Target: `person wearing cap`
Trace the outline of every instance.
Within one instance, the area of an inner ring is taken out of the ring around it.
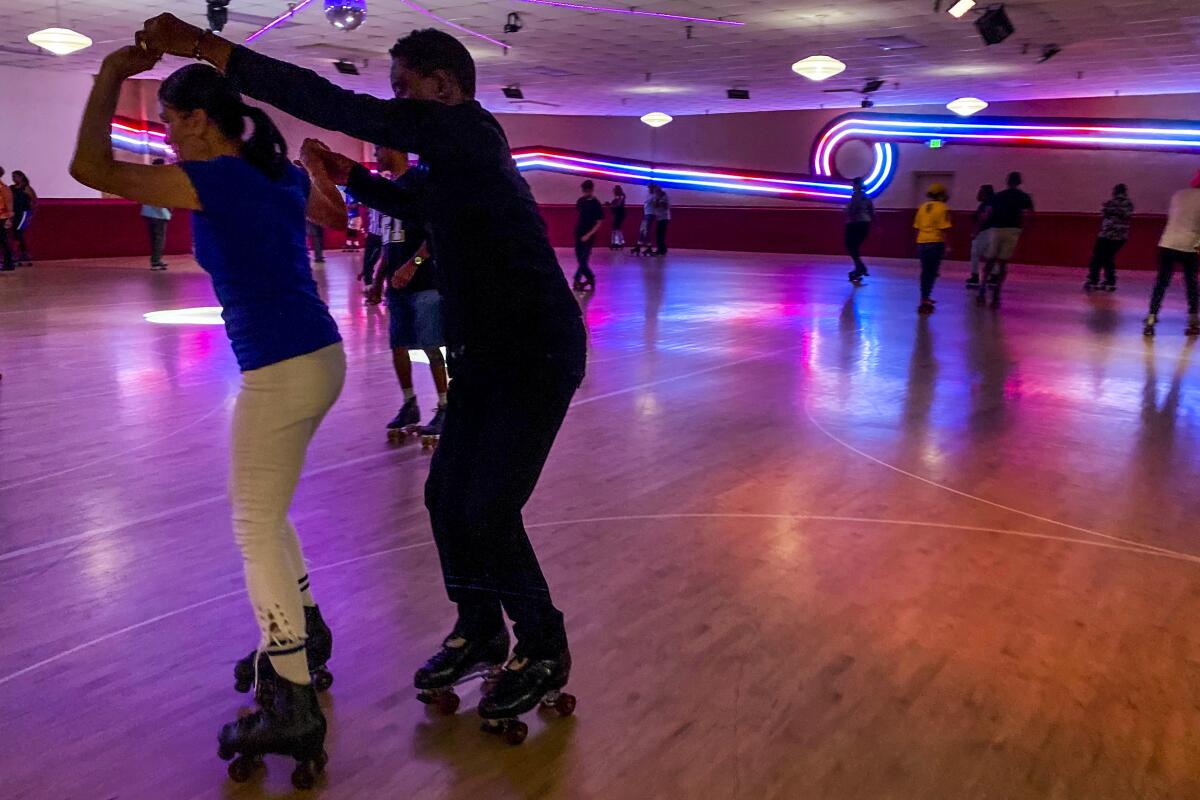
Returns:
[[[917,231],[916,243],[921,267],[920,289],[922,298],[917,313],[930,315],[934,310],[934,302],[931,297],[933,288],[939,274],[940,265],[946,251],[946,233],[952,226],[948,204],[948,191],[942,183],[933,183],[927,191],[928,200],[919,207],[914,218],[913,228]]]
[[[1164,296],[1177,266],[1182,268],[1187,295],[1189,319],[1185,334],[1189,336],[1200,335],[1200,291],[1198,287],[1198,272],[1200,265],[1200,170],[1191,181],[1190,188],[1179,189],[1171,198],[1166,225],[1159,242],[1158,255],[1158,277],[1152,293],[1149,312],[1144,324],[1144,334],[1152,337]]]
[[[977,303],[982,306],[986,301],[986,290],[990,284],[993,290],[992,307],[999,308],[1001,289],[1007,274],[1007,268],[1019,241],[1025,216],[1034,210],[1032,197],[1020,189],[1022,178],[1021,172],[1011,172],[1007,179],[1007,188],[996,194],[992,201],[989,219],[991,232],[988,237],[984,278],[979,285]]]

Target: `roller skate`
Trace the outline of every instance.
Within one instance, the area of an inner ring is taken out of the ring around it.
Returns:
[[[388,440],[393,443],[401,441],[407,436],[414,434],[420,423],[420,412],[416,398],[412,397],[406,400],[396,416],[387,424]]]
[[[935,303],[930,299],[923,299],[917,309],[917,313],[923,315],[928,315],[934,313],[935,309]]]
[[[1115,292],[1117,289],[1116,282],[1106,281],[1099,286],[1103,291],[1111,293]]]
[[[1085,292],[1100,291],[1104,290],[1103,286],[1097,281],[1089,278],[1083,285],[1083,289]]]
[[[1155,327],[1157,323],[1157,315],[1151,312],[1144,321],[1143,334],[1146,337],[1153,337],[1155,334]]]
[[[274,754],[292,757],[297,763],[290,779],[297,789],[311,789],[317,775],[323,772],[328,757],[324,749],[327,724],[319,706],[315,689],[310,685],[299,685],[277,677],[277,686],[270,701],[257,710],[223,726],[218,736],[218,757],[229,762],[228,773],[233,782],[244,783],[263,763],[263,755]]]
[[[851,283],[856,286],[863,286],[863,279],[868,273],[865,271],[853,270],[848,273],[848,278]]]
[[[415,435],[420,436],[423,449],[432,449],[436,448],[441,436],[444,425],[446,412],[446,407],[438,405],[435,414],[427,425],[419,426],[415,429]]]
[[[491,680],[508,656],[510,640],[507,629],[502,629],[490,638],[469,640],[455,631],[443,642],[442,647],[414,675],[414,687],[418,690],[417,699],[444,715],[452,714],[459,708],[460,698],[454,690],[455,686],[476,677],[484,677],[486,683]]]
[[[504,737],[505,741],[513,745],[521,744],[528,736],[528,726],[518,716],[538,707],[552,709],[562,718],[575,713],[576,697],[562,691],[568,682],[571,665],[570,652],[564,648],[558,656],[536,660],[514,655],[500,672],[494,684],[486,693],[479,706],[479,713],[483,720],[481,728],[484,732]]]
[[[972,273],[965,282],[965,287],[969,290],[978,288],[980,284],[980,279],[978,273]]]
[[[333,676],[326,666],[332,654],[332,633],[322,616],[318,606],[306,606],[304,610],[306,633],[305,649],[312,684],[318,692],[328,691],[333,682]],[[236,663],[234,668],[235,690],[244,694],[254,686],[256,701],[262,704],[268,704],[278,677],[266,653],[253,651]],[[258,661],[256,686],[255,663],[256,656]]]
[[[1200,315],[1192,314],[1189,317],[1187,326],[1185,329],[1185,336],[1192,337],[1200,336]]]

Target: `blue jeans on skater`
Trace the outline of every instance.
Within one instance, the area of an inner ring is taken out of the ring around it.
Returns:
[[[922,301],[930,299],[934,285],[939,275],[940,267],[945,251],[945,242],[940,242],[918,244],[918,254],[921,265],[921,273],[920,284]]]

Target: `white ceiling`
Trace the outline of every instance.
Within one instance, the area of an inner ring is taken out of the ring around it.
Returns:
[[[843,0],[839,2],[791,2],[783,0],[639,0],[640,9],[745,21],[745,27],[694,25],[690,40],[683,22],[530,5],[515,1],[425,0],[421,4],[458,23],[512,43],[507,53],[482,40],[462,37],[479,62],[479,99],[492,110],[540,113],[638,115],[657,109],[675,115],[858,105],[857,94],[826,94],[821,89],[859,86],[870,76],[886,79],[886,87],[873,96],[879,106],[945,102],[965,94],[990,100],[1194,92],[1200,89],[1200,2],[1196,0],[1015,0],[1006,6],[1017,31],[1003,44],[985,47],[971,22],[972,14],[960,20],[933,11],[933,0]],[[57,18],[53,3],[0,0],[0,65],[93,72],[103,54],[128,40],[143,18],[165,9],[203,25],[205,0],[174,0],[141,4],[120,0],[68,0]],[[396,0],[368,0],[368,20],[355,32],[336,31],[324,19],[320,0],[296,15],[295,24],[272,30],[254,44],[263,51],[316,69],[345,86],[388,96],[386,50],[400,34],[435,23]],[[91,36],[98,45],[68,57],[46,56],[25,41],[26,33],[60,23]],[[815,52],[833,55],[849,65],[845,73],[819,85],[793,75],[789,64]],[[287,8],[282,0],[232,0],[229,11],[270,18]],[[884,51],[866,38],[902,35],[923,45],[921,49]],[[359,77],[336,75],[330,62],[339,55],[370,62]],[[555,105],[513,104],[500,94],[501,86],[519,83],[527,99]],[[509,11],[520,12],[526,28],[507,37],[500,30]],[[257,26],[231,21],[224,34],[240,41]],[[1062,52],[1046,64],[1036,63],[1043,44],[1061,45]],[[724,97],[727,87],[749,88],[752,100],[735,102]],[[179,64],[177,60],[154,73],[161,76]]]

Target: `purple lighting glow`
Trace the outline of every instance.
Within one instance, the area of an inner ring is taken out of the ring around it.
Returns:
[[[442,17],[431,11],[410,0],[400,0],[403,4],[414,10],[450,27],[493,44],[502,48],[507,49],[511,46],[507,44]]]
[[[557,0],[519,0],[526,3],[556,7],[568,8],[586,11],[632,15],[644,16],[692,22],[734,26],[743,26],[744,22],[719,19],[697,17],[639,10],[632,8],[626,9],[594,6]]]
[[[248,44],[276,26],[293,16],[312,2],[312,0],[299,0],[301,1],[291,6],[288,11],[282,14],[263,27],[249,35],[244,41]]]

